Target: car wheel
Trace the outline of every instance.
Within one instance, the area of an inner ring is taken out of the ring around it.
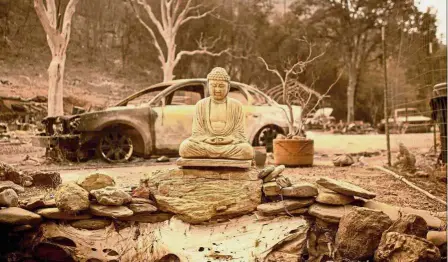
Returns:
[[[133,142],[129,135],[113,131],[114,132],[106,132],[100,139],[97,149],[98,154],[105,160],[108,162],[115,163],[125,162],[129,160],[133,153]]]
[[[259,131],[255,139],[255,146],[265,146],[267,152],[273,152],[273,141],[277,136],[279,133],[277,129],[273,126],[266,126]]]

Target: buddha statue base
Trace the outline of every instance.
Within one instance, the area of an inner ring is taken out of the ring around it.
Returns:
[[[247,169],[251,168],[252,164],[252,160],[244,160],[222,159],[216,159],[210,158],[206,159],[198,158],[184,158],[180,157],[176,162],[177,166],[182,167],[219,167],[240,168]]]

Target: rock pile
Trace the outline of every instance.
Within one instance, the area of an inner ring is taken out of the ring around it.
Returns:
[[[308,254],[308,261],[321,261],[327,259],[333,259],[337,261],[363,261],[375,259],[379,261],[439,261],[441,256],[438,248],[431,241],[437,243],[437,245],[446,244],[446,237],[441,233],[434,231],[429,235],[427,226],[435,228],[441,226],[441,221],[423,211],[408,209],[400,209],[370,200],[376,197],[375,193],[368,191],[353,184],[328,178],[317,179],[316,184],[306,183],[291,184],[289,180],[281,175],[284,166],[266,166],[259,174],[259,178],[263,180],[263,194],[266,201],[257,207],[258,214],[264,216],[286,215],[293,216],[302,215],[309,216],[314,223],[309,232],[307,248]],[[402,214],[402,216],[395,216],[395,212]],[[419,213],[421,216],[412,213]]]

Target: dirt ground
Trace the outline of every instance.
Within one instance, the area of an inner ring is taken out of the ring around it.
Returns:
[[[435,211],[446,211],[446,206],[430,199],[416,190],[411,188],[401,181],[374,168],[374,166],[382,166],[387,163],[385,148],[384,136],[378,135],[333,135],[314,133],[313,138],[315,142],[315,162],[313,167],[305,168],[288,168],[282,173],[294,183],[299,182],[313,182],[322,177],[329,177],[350,182],[376,193],[378,201],[400,206]],[[55,163],[44,158],[45,149],[33,147],[28,143],[0,143],[0,160],[10,164],[22,170],[34,170],[59,171],[64,182],[75,181],[82,175],[94,172],[105,172],[112,176],[121,187],[136,187],[143,175],[157,169],[175,167],[176,156],[171,158],[169,163],[157,163],[154,158],[150,159],[134,158],[131,162],[120,164],[109,164],[97,159],[82,163]],[[435,162],[435,156],[432,152],[432,134],[412,134],[408,135],[397,135],[391,139],[392,149],[396,150],[399,141],[405,142],[417,158],[417,168],[427,171],[427,176],[412,176],[408,174],[403,174],[412,182],[436,196],[440,199],[447,200],[447,186],[441,176],[446,177],[446,172],[435,175],[432,171]],[[364,157],[360,159],[363,165],[348,167],[334,167],[331,160],[335,154],[349,153],[362,155],[366,152],[375,153],[370,157]],[[42,193],[37,190],[29,190],[26,195]],[[395,152],[391,157],[395,158]],[[26,142],[26,138],[21,140]]]

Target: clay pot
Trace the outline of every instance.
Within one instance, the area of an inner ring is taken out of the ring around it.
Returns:
[[[257,167],[264,167],[266,161],[267,155],[266,147],[262,146],[258,146],[254,147],[254,149],[255,154],[254,155],[255,163]]]
[[[276,165],[295,166],[312,166],[314,157],[314,141],[310,139],[300,139],[302,140],[294,139],[273,139],[273,148],[274,160]]]

